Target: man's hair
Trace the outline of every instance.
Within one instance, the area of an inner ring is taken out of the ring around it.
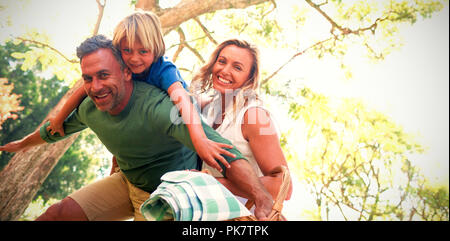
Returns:
[[[121,70],[124,70],[126,67],[125,63],[124,63],[119,50],[113,46],[112,41],[103,35],[96,35],[94,36],[89,38],[82,42],[76,49],[77,55],[81,62],[82,58],[86,55],[95,51],[99,49],[105,48],[106,49],[110,49],[121,67]]]
[[[127,46],[133,48],[136,40],[140,41],[144,48],[149,49],[153,53],[154,57],[154,61],[163,56],[165,52],[165,45],[162,32],[161,25],[160,21],[158,16],[152,12],[138,9],[139,10],[124,18],[116,27],[114,31],[113,43],[116,48],[120,49],[120,41],[125,38],[130,46]]]

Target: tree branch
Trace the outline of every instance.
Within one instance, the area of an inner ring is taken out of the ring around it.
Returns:
[[[212,42],[216,45],[218,44],[216,40],[212,37],[210,33],[211,33],[200,21],[198,18],[199,17],[196,17],[192,19],[196,22],[197,22],[197,23],[201,28],[205,34],[210,40]]]
[[[53,51],[55,52],[62,57],[67,61],[71,63],[78,63],[80,62],[76,59],[70,59],[58,50],[50,45],[36,40],[33,40],[20,37],[14,37],[17,39],[22,41],[23,42],[28,42],[34,44],[42,46],[40,47],[48,48]],[[99,12],[93,33],[93,36],[98,34],[99,27],[103,16],[104,8],[106,4],[106,0],[103,1],[103,5],[100,1],[101,0],[96,0],[99,11]]]
[[[157,14],[160,10],[160,8],[157,0],[140,0],[136,3],[135,8],[138,9],[145,9],[143,10],[151,11]]]
[[[179,35],[180,39],[180,43],[178,47],[178,48],[174,54],[172,58],[172,62],[176,62],[176,60],[183,49],[185,45],[186,44],[182,44],[185,42],[185,36],[183,32],[181,31],[177,31]]]
[[[283,68],[297,57],[303,54],[310,49],[323,44],[326,42],[331,40],[335,38],[334,37],[330,37],[328,38],[318,42],[295,54],[287,61],[283,64],[275,71],[268,77],[264,79],[261,83],[261,85],[265,84],[266,83],[279,72]]]
[[[347,28],[343,28],[343,27],[339,25],[321,9],[321,6],[327,3],[327,2],[319,4],[316,4],[311,1],[311,0],[305,0],[310,6],[318,11],[332,26],[332,30],[331,31],[336,28],[340,30],[342,33],[347,34],[350,32],[351,32],[351,30]]]
[[[193,0],[181,0],[175,7],[161,10],[157,13],[160,19],[164,34],[165,34],[172,30],[177,26],[186,21],[202,14],[214,12],[218,10],[229,9],[241,9],[246,8],[250,6],[255,5],[269,1],[270,0],[207,0],[203,1]],[[151,10],[144,7],[143,10]]]
[[[268,77],[264,79],[261,83],[261,85],[266,83],[272,78],[288,64],[292,61],[297,57],[303,54],[310,49],[323,44],[331,40],[336,40],[340,37],[344,37],[350,34],[359,35],[364,32],[370,31],[374,34],[379,22],[382,22],[388,20],[389,16],[392,12],[391,11],[387,12],[387,17],[380,17],[375,20],[374,23],[369,26],[359,28],[355,30],[351,30],[350,28],[346,28],[339,25],[326,14],[320,7],[323,5],[328,3],[328,1],[319,4],[315,4],[310,0],[304,0],[315,9],[324,17],[329,21],[332,26],[332,28],[330,32],[333,36],[318,42],[299,52],[295,54],[283,64],[275,71]],[[383,58],[383,54],[377,54],[370,46],[366,44],[366,47],[378,58]],[[335,34],[333,31],[334,27],[342,32],[339,34]]]
[[[274,11],[277,7],[277,5],[275,1],[274,0],[270,0],[270,1],[273,5],[273,8],[266,12],[261,16],[261,20],[262,19],[270,13]]]
[[[177,69],[181,70],[179,71],[183,71],[193,73],[193,71],[186,68],[181,67]]]
[[[328,3],[328,1],[325,2],[320,4],[316,4],[314,3],[310,0],[305,0],[308,4],[320,13],[332,26],[332,28],[330,32],[334,35],[333,30],[335,28],[341,31],[342,35],[354,34],[357,35],[368,30],[371,30],[373,34],[378,24],[378,22],[381,22],[387,20],[392,11],[390,11],[386,12],[387,16],[383,18],[380,17],[376,19],[374,23],[367,27],[357,28],[359,29],[353,30],[347,27],[343,27],[335,22],[332,18],[327,15],[320,7],[323,5]]]
[[[61,56],[67,61],[71,63],[79,63],[79,61],[75,59],[70,59],[67,57],[62,53],[60,51],[53,47],[48,44],[35,40],[27,39],[20,37],[16,37],[16,39],[20,40],[23,42],[27,42],[42,46],[42,47],[51,49],[51,50],[55,52],[59,55]]]
[[[203,63],[205,63],[205,61],[201,55],[199,54],[197,50],[192,47],[186,42],[180,44],[187,48]],[[185,39],[185,35],[181,27],[178,27],[176,30],[180,36],[180,39]]]
[[[101,0],[96,0],[99,11],[99,13],[97,19],[96,24],[93,31],[93,36],[97,35],[103,15],[105,4],[106,6],[106,0],[103,1],[103,5],[100,1]]]
[[[204,35],[206,36],[199,37],[191,40],[186,41],[185,39],[185,41],[174,44],[168,47],[166,50],[169,50],[175,47],[183,44],[192,42],[202,39],[206,38],[208,36]]]
[[[328,4],[328,0],[326,0],[326,1],[316,5],[319,6],[320,8],[320,6]]]

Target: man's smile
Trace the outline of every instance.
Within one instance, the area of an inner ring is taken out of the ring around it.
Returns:
[[[89,96],[92,96],[95,102],[100,105],[106,104],[108,103],[110,98],[107,98],[111,96],[111,91],[103,91],[99,93],[92,94]]]

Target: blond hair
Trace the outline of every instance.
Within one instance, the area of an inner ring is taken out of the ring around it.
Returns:
[[[152,12],[140,10],[137,10],[136,12],[124,18],[116,27],[114,31],[113,44],[116,47],[120,49],[120,42],[125,38],[127,39],[130,46],[129,47],[133,48],[136,40],[139,40],[144,47],[144,48],[148,49],[153,53],[155,57],[155,61],[160,57],[164,56],[165,50],[165,45],[161,28],[161,24],[158,16]]]
[[[259,87],[259,62],[260,64],[259,55],[259,51],[256,46],[244,40],[234,39],[230,39],[219,44],[211,55],[207,63],[203,66],[200,69],[193,77],[190,91],[195,94],[199,94],[206,93],[211,90],[213,86],[212,79],[212,70],[222,50],[227,46],[232,45],[248,50],[252,57],[252,64],[248,78],[235,94],[236,97],[233,103],[233,113],[247,105],[250,99],[261,101],[258,95],[257,91]]]

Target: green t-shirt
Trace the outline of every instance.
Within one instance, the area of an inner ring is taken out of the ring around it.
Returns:
[[[167,93],[151,85],[134,80],[134,88],[129,102],[122,112],[117,115],[111,115],[107,112],[99,111],[91,99],[87,97],[80,105],[65,121],[63,126],[66,134],[63,138],[59,134],[51,135],[46,129],[48,122],[40,128],[40,137],[47,142],[52,143],[67,137],[88,127],[92,130],[111,153],[116,157],[118,165],[129,181],[136,186],[150,193],[154,191],[160,183],[160,177],[167,172],[172,171],[198,168],[198,160],[187,127],[182,122],[177,107],[175,107]],[[214,130],[202,121],[203,128],[207,137],[216,142],[231,144],[228,140],[223,138]],[[234,148],[228,151],[236,155],[236,159],[222,155],[230,163],[239,159],[245,159],[238,149]],[[171,120],[171,114],[176,121]],[[225,172],[225,167],[219,162]]]

